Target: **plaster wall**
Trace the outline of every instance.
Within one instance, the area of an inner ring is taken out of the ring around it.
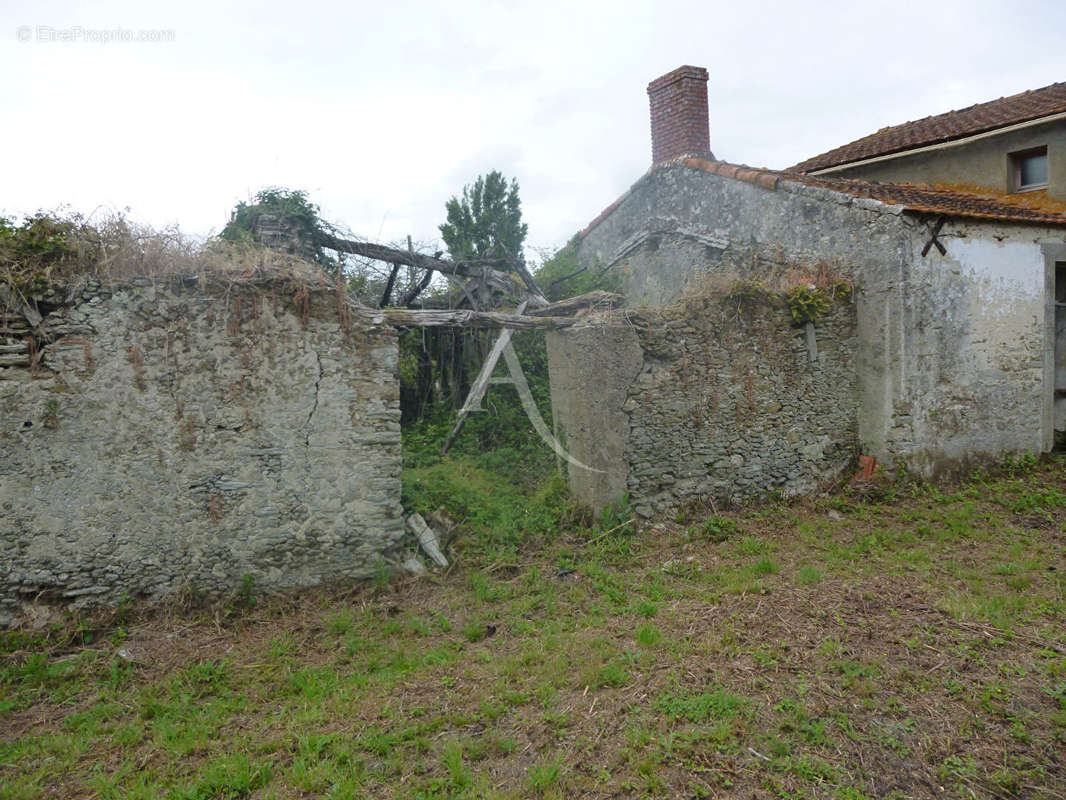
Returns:
[[[911,155],[904,155],[868,164],[831,170],[821,174],[890,182],[973,184],[1010,192],[1013,188],[1008,154],[1046,145],[1048,154],[1048,194],[1066,201],[1066,119],[1047,123]]]

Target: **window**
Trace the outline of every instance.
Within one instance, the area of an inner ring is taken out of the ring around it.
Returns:
[[[1011,190],[1016,192],[1047,188],[1048,178],[1047,147],[1042,147],[1010,154],[1011,182]]]

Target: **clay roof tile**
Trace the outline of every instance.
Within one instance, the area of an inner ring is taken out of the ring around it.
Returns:
[[[1041,88],[902,124],[884,128],[874,133],[794,165],[788,171],[808,173],[836,166],[962,138],[1055,114],[1066,112],[1066,81]]]

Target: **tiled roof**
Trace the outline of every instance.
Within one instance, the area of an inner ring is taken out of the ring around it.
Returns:
[[[814,176],[794,172],[763,169],[692,157],[684,157],[655,166],[652,171],[675,166],[683,166],[750,183],[774,191],[782,181],[794,182],[903,207],[906,211],[989,220],[1059,226],[1066,226],[1066,203],[1049,198],[1042,192],[1015,194],[999,193],[974,187],[956,187],[941,185],[878,182],[827,176]],[[605,218],[630,194],[631,189],[609,206],[580,234],[582,238]]]
[[[872,134],[804,161],[790,168],[794,172],[810,172],[970,136],[1066,111],[1066,82],[1063,82],[915,121],[884,128]]]

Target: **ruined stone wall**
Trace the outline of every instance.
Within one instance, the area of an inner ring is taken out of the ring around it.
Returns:
[[[568,453],[584,466],[568,465],[570,491],[590,508],[599,509],[623,496],[628,490],[629,470],[627,449],[629,445],[629,418],[624,406],[635,381],[643,366],[643,353],[635,328],[621,316],[595,324],[548,332],[547,339],[553,420],[556,438],[565,443]]]
[[[156,599],[181,591],[228,593],[249,573],[259,588],[280,589],[368,575],[404,536],[399,495],[401,466],[396,341],[393,330],[342,324],[335,294],[287,284],[201,286],[205,278],[155,284],[147,280],[108,291],[94,286],[49,312],[35,335],[32,361],[25,320],[8,314],[4,335],[6,360],[0,374],[0,618],[9,621],[28,603],[41,599],[83,606],[140,596]]]
[[[728,503],[778,492],[787,496],[809,492],[842,474],[858,453],[858,394],[855,360],[857,346],[854,304],[844,301],[813,326],[813,336],[793,324],[789,309],[758,303],[743,307],[719,294],[662,310],[618,313],[594,323],[552,333],[548,341],[554,417],[570,454],[599,473],[570,464],[570,487],[576,497],[597,510],[627,494],[636,514],[646,518],[694,502]]]
[[[736,304],[720,298],[706,301],[698,313],[642,314],[646,324],[636,328],[645,359],[623,407],[628,416],[628,491],[636,513],[648,516],[695,501],[733,502],[778,492],[786,496],[808,493],[836,478],[854,461],[858,450],[855,314],[852,303],[840,303],[813,327],[813,336],[793,325],[789,309],[762,305],[738,310]]]

